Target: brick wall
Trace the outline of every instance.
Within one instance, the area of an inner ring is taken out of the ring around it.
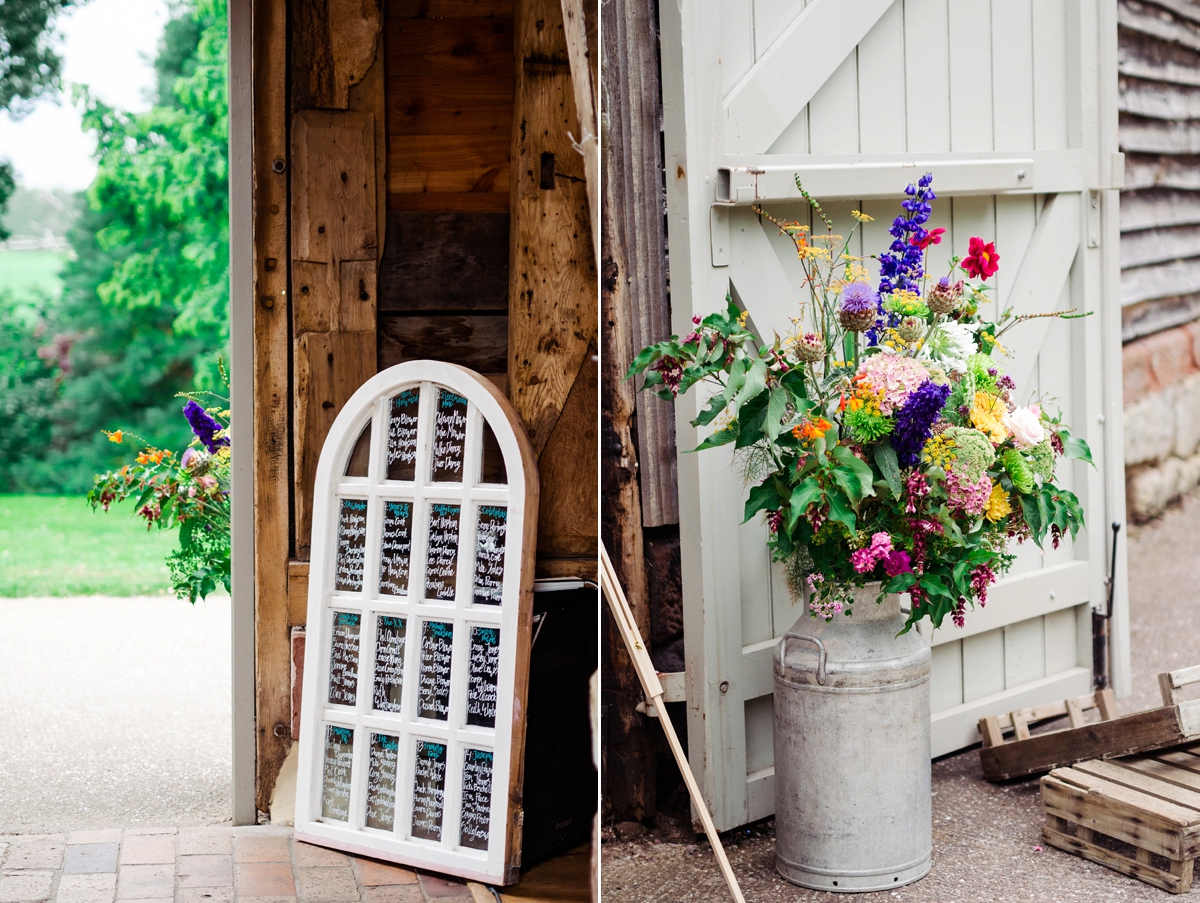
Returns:
[[[1126,343],[1123,350],[1125,455],[1128,511],[1133,520],[1145,520],[1160,514],[1170,502],[1200,484],[1200,320]]]

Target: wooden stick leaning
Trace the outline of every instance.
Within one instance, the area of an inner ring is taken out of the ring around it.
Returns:
[[[745,899],[734,875],[705,802],[665,707],[662,687],[641,636],[606,549],[601,542],[600,555],[600,572],[601,586],[647,697],[658,713],[660,722],[712,847],[722,874],[735,901],[745,903]]]

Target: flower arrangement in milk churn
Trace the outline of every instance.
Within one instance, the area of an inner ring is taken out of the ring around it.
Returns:
[[[796,181],[814,225],[779,220],[758,206],[753,209],[792,241],[803,273],[804,294],[788,334],[766,344],[747,327],[748,315],[727,296],[725,310],[694,318],[692,332],[642,349],[628,372],[665,399],[702,387],[711,394],[693,425],[709,431],[695,451],[730,445],[750,486],[744,516],[765,518],[774,559],[783,563],[792,595],[808,609],[776,646],[774,703],[777,869],[792,883],[834,891],[864,891],[904,885],[928,873],[931,851],[929,646],[912,627],[925,617],[938,629],[947,618],[959,627],[1013,562],[1012,543],[1074,538],[1085,522],[1078,498],[1054,482],[1062,459],[1092,460],[1090,451],[1043,399],[1022,398],[1004,367],[1004,333],[1022,321],[1041,316],[1075,318],[1075,312],[996,316],[986,281],[1000,269],[995,243],[970,236],[966,257],[951,257],[944,275],[927,272],[928,249],[946,239],[944,228],[927,228],[935,197],[929,173],[907,187],[888,249],[869,258],[850,254],[856,228],[872,219],[856,210],[848,236],[839,235],[820,204]],[[868,260],[877,261],[877,278],[867,270]]]

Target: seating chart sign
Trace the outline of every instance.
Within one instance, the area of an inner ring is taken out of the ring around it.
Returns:
[[[532,597],[532,566],[538,491],[533,452],[516,413],[490,382],[458,366],[415,360],[383,371],[360,388],[337,416],[327,439],[316,474],[308,604],[308,647],[304,675],[295,836],[301,840],[498,885],[514,883],[519,867],[520,783]]]

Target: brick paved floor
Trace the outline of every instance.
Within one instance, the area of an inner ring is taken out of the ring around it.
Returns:
[[[113,903],[120,900],[147,903],[429,903],[494,903],[494,896],[482,886],[356,857],[292,840],[292,829],[267,826],[237,828],[216,826],[84,830],[48,835],[0,835],[0,903]]]

